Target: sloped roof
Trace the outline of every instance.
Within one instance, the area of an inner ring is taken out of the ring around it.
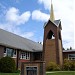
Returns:
[[[64,54],[66,52],[75,52],[75,49],[71,49],[73,50],[63,50]]]
[[[61,24],[60,18],[59,20],[54,20],[54,22],[51,21],[51,20],[48,20],[48,22],[45,22],[44,27],[47,25],[49,21],[50,21],[56,26],[58,27],[59,25],[60,29],[62,29]]]
[[[0,45],[2,45],[15,48],[18,49],[29,51],[34,52],[42,51],[42,44],[37,43],[33,41],[22,37],[12,33],[4,30],[2,29],[0,29]]]
[[[59,26],[60,22],[60,20],[54,20],[55,25],[58,26]]]

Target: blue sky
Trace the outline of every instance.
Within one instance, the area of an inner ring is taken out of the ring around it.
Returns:
[[[1,28],[8,31],[16,34],[21,36],[32,40],[38,42],[38,41],[42,42],[43,40],[43,35],[44,31],[43,27],[45,22],[47,22],[50,16],[50,0],[0,0],[0,28]],[[63,45],[65,48],[69,48],[71,45],[74,49],[74,30],[73,15],[72,13],[74,9],[73,4],[74,0],[56,0],[58,1],[53,0],[54,11],[55,19],[61,19],[62,25],[62,33]]]

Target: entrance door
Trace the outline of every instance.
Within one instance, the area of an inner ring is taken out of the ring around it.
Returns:
[[[26,75],[37,75],[37,67],[26,67]]]

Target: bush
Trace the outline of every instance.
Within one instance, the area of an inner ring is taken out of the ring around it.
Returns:
[[[13,59],[9,57],[4,57],[0,59],[0,72],[8,73],[12,73],[15,72],[16,68],[15,66],[15,62],[14,59]]]
[[[53,62],[49,62],[49,63],[46,69],[48,71],[59,71],[60,70],[59,66],[55,63]]]
[[[71,61],[67,59],[65,59],[64,62],[63,68],[64,70],[68,70],[72,71],[75,70],[75,62],[73,61]]]

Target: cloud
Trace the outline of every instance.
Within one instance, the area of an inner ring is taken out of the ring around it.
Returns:
[[[33,32],[22,32],[21,28],[19,27],[21,25],[21,26],[27,22],[29,21],[31,14],[30,11],[27,11],[22,13],[20,11],[20,10],[14,7],[11,7],[12,8],[6,9],[6,12],[5,12],[6,13],[0,16],[2,20],[0,20],[0,28],[4,29],[3,29],[16,34],[26,38],[32,39],[33,36],[34,36],[34,33]],[[2,21],[3,20],[3,21]]]
[[[49,19],[49,15],[44,13],[39,10],[34,10],[32,13],[32,19],[34,20],[43,21],[47,21]]]
[[[32,32],[26,32],[20,36],[30,39],[34,36],[34,33]]]
[[[50,5],[50,0],[38,0],[39,5],[40,4],[43,4],[45,8],[45,9],[49,9]]]
[[[53,0],[52,0],[54,11],[55,19],[61,19],[62,29],[62,33],[63,45],[66,49],[67,48],[71,46],[74,48],[74,12],[73,14],[74,10],[73,4],[74,0],[55,0],[57,1]],[[38,0],[39,5],[40,4],[43,4],[45,9],[45,10],[49,10],[50,12],[50,8],[51,4],[50,6],[50,0]],[[66,42],[66,43],[65,44],[65,42]]]
[[[6,13],[6,21],[7,21],[11,24],[20,25],[25,23],[29,20],[30,16],[31,16],[30,11],[27,11],[23,13],[20,15],[20,13],[19,9],[15,8],[16,7],[13,7],[9,8],[9,9]]]

